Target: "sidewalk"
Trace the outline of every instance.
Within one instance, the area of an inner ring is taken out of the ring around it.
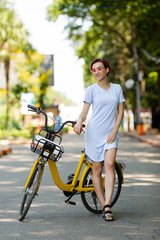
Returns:
[[[4,140],[0,140],[0,157],[1,157],[8,154],[12,153],[12,150],[11,145],[27,144],[31,143],[31,139],[27,140],[29,139],[14,139],[12,140],[6,139]]]
[[[125,132],[124,134],[129,136],[134,137],[139,140],[143,142],[145,142],[154,146],[159,147],[160,147],[160,133],[150,132],[148,132],[142,135],[138,134],[138,132],[136,131],[132,131],[134,132]]]
[[[127,135],[135,138],[143,142],[145,142],[152,145],[160,148],[160,133],[150,132],[148,132],[142,135],[138,134],[138,132],[137,131],[134,131],[130,132],[125,132],[124,135]],[[12,153],[12,150],[11,145],[28,144],[32,143],[31,142],[31,139],[16,139],[14,140],[0,140],[0,157],[7,154]]]

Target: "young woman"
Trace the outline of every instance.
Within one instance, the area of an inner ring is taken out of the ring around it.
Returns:
[[[94,59],[91,63],[90,67],[91,71],[97,80],[97,83],[93,84],[88,87],[85,95],[83,109],[73,130],[79,135],[82,131],[82,124],[86,119],[90,107],[92,104],[92,115],[86,128],[85,133],[85,151],[87,159],[92,162],[93,168],[93,183],[96,194],[100,202],[101,206],[103,210],[103,216],[106,221],[113,221],[114,217],[111,211],[111,207],[110,205],[114,186],[115,176],[115,165],[116,153],[118,145],[118,130],[123,118],[124,110],[123,102],[125,101],[122,91],[121,86],[117,84],[109,83],[107,77],[111,69],[108,62],[104,59]],[[101,177],[103,166],[103,161],[105,168],[105,197],[103,190],[101,181]]]

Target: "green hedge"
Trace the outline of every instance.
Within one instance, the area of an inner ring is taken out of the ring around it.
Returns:
[[[9,130],[0,130],[0,139],[6,139],[10,137],[17,138],[31,138],[32,136],[31,132],[28,130],[27,129],[23,130],[18,130],[14,128],[8,131]]]

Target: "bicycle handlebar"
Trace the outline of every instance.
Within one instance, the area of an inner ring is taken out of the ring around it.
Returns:
[[[67,120],[69,121],[65,121],[57,132],[54,131],[54,133],[58,133],[62,130],[65,125],[71,123],[73,128],[74,126],[77,122],[75,121]],[[82,124],[82,127],[85,127],[85,124]]]
[[[46,112],[42,111],[43,110],[39,107],[36,107],[32,105],[28,104],[27,106],[29,109],[29,111],[32,111],[36,113],[37,114],[38,114],[42,113],[45,117],[45,130],[48,130],[48,125],[47,127],[48,119]]]
[[[39,107],[36,107],[32,105],[28,104],[27,106],[29,109],[29,111],[32,111],[36,113],[37,114],[38,114],[42,113],[45,117],[45,130],[50,131],[48,132],[56,134],[60,132],[64,126],[65,125],[69,123],[73,124],[72,125],[73,128],[74,126],[77,122],[75,121],[71,121],[69,120],[70,121],[65,121],[57,132],[56,132],[53,130],[49,130],[47,124],[48,126],[48,117],[45,111],[41,111],[43,110]],[[84,123],[83,125],[82,123],[82,127],[85,127]]]
[[[38,107],[36,107],[32,105],[28,104],[27,107],[31,109],[33,110],[31,111],[35,111],[38,112],[36,111],[41,109]]]

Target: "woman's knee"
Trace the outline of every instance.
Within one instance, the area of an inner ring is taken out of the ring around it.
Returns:
[[[114,168],[115,166],[116,153],[116,149],[110,149],[112,150],[108,150],[105,155],[105,168]]]
[[[103,168],[103,165],[100,163],[94,163],[96,162],[92,163],[93,167],[93,174],[97,176],[101,176]]]
[[[106,169],[111,168],[113,168],[111,169],[115,168],[115,160],[111,159],[107,159],[105,162],[105,168],[108,168]]]

